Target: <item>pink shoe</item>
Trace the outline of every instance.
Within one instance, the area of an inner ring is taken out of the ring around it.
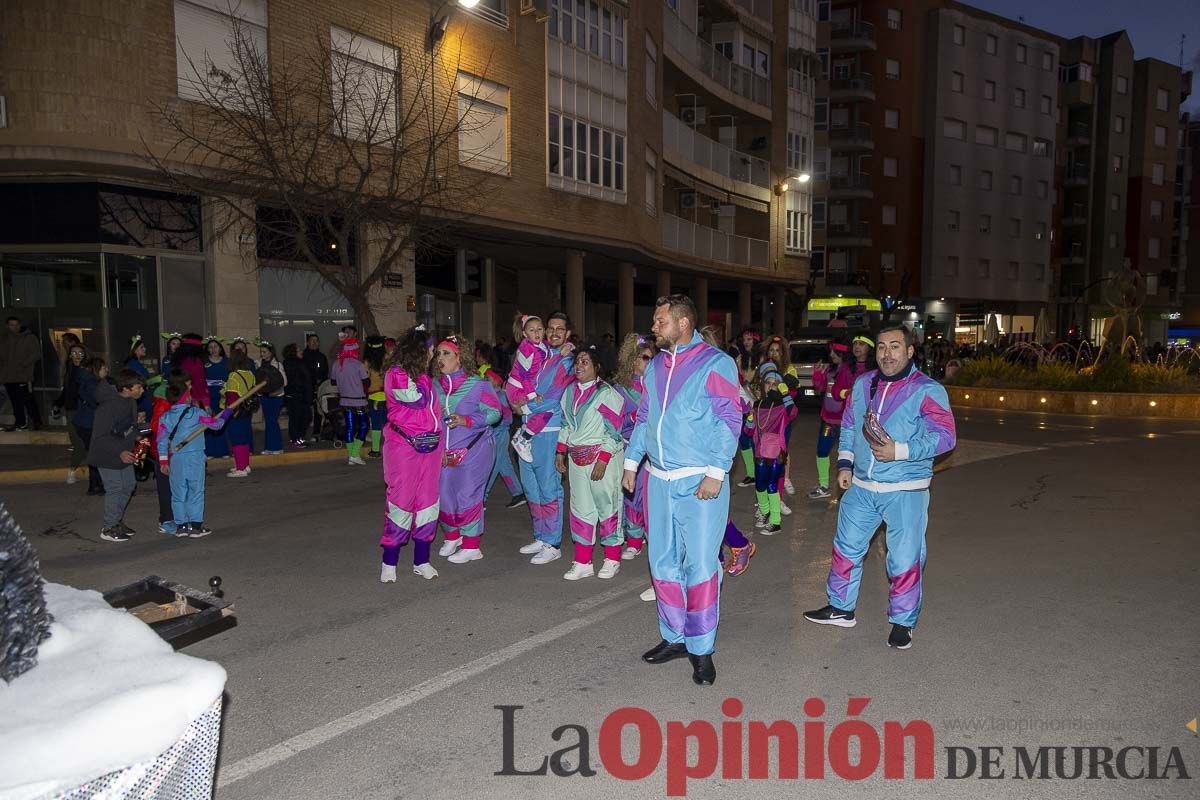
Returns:
[[[756,551],[756,546],[752,541],[744,547],[740,548],[731,548],[731,562],[726,571],[730,576],[737,576],[745,572],[748,568],[750,560],[754,555]]]

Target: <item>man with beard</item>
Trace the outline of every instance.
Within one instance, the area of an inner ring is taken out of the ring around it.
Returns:
[[[908,650],[923,598],[922,572],[926,557],[925,539],[931,479],[935,457],[953,450],[956,440],[955,424],[945,388],[915,368],[913,332],[901,324],[883,328],[878,335],[876,349],[878,368],[862,375],[855,382],[842,416],[838,458],[838,485],[846,492],[841,501],[827,584],[828,606],[803,614],[807,620],[819,624],[853,628],[863,560],[879,523],[886,522],[887,572],[890,583],[888,614],[892,627],[887,646]]]
[[[693,667],[693,681],[699,685],[712,685],[716,675],[712,657],[718,624],[721,569],[719,554],[728,519],[729,499],[728,472],[735,454],[742,419],[737,366],[729,356],[705,342],[696,329],[697,310],[689,297],[676,294],[657,299],[652,329],[660,351],[645,371],[645,385],[624,463],[623,488],[634,492],[637,469],[645,455],[649,458],[646,494],[649,560],[659,613],[660,643],[641,657],[652,665],[688,655]]]

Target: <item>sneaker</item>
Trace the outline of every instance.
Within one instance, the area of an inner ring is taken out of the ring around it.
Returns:
[[[757,530],[766,527],[767,523],[767,515],[756,508],[755,513],[755,519],[754,526]]]
[[[790,479],[791,478],[785,478],[784,483],[784,489],[786,493],[790,495],[795,495],[795,490],[794,485]]]
[[[535,539],[531,542],[523,546],[519,550],[520,553],[526,555],[532,555],[541,551],[543,544],[540,540]]]
[[[27,432],[31,430],[30,426],[27,424],[18,426],[14,426],[8,430],[11,432]]]
[[[554,547],[543,543],[541,549],[531,558],[530,563],[537,565],[545,564],[558,559],[562,556],[560,548]]]
[[[464,548],[459,550],[447,559],[450,563],[461,564],[467,563],[471,561],[479,560],[483,558],[481,550],[477,548]]]
[[[830,497],[831,493],[829,487],[825,485],[818,485],[806,495],[808,498],[814,500],[822,499]]]
[[[77,476],[77,470],[73,469],[69,469],[67,473],[66,480],[66,484],[71,485],[76,483],[78,479]]]
[[[643,591],[639,596],[641,600],[647,602],[656,600],[656,593],[654,588],[653,586]]]
[[[360,457],[354,457],[352,456],[348,458],[347,465],[359,465],[366,466],[366,461]]]
[[[596,576],[601,579],[610,579],[616,576],[619,571],[621,565],[619,560],[606,559]]]
[[[100,537],[104,540],[114,542],[125,542],[130,541],[131,537],[123,532],[115,526],[110,528],[105,528],[100,531]]]
[[[290,444],[293,448],[298,449],[303,449],[308,446],[306,441],[302,439],[293,440]]]
[[[162,534],[175,536],[178,531],[178,528],[173,521],[168,521],[158,523],[158,532]]]
[[[527,504],[527,499],[525,495],[521,494],[512,498],[506,506],[506,509],[514,509],[523,506]]]
[[[380,583],[392,583],[397,581],[397,567],[394,565],[382,564],[380,579]]]
[[[203,525],[203,523],[193,523],[188,526],[187,538],[202,538],[213,533],[213,530]]]
[[[128,526],[121,520],[116,527],[123,533],[127,535],[132,537],[136,532],[135,530]]]
[[[828,605],[817,610],[806,612],[803,615],[806,620],[819,624],[850,628],[855,626],[856,622],[853,610],[845,611]]]
[[[232,478],[244,478],[249,476],[250,472],[249,468],[242,470],[235,469],[231,470],[227,473],[227,477]]]
[[[627,546],[622,550],[621,559],[627,561],[635,559],[642,551],[642,548],[636,548],[631,546]]]
[[[414,565],[413,570],[414,574],[427,580],[431,580],[439,576],[439,572],[428,563],[418,565]]]
[[[457,539],[451,540],[445,540],[438,554],[442,557],[448,557],[455,553],[460,548],[462,543],[461,538]]]
[[[782,527],[778,524],[769,524],[759,531],[763,536],[772,536],[782,532]]]
[[[573,562],[569,570],[564,574],[563,578],[568,581],[576,581],[584,578],[593,577],[595,573],[593,565],[589,563],[585,564],[577,562]]]
[[[781,496],[780,503],[780,509],[781,515],[786,516],[791,516],[792,512],[791,508],[787,504],[783,502]]]
[[[738,548],[731,548],[731,561],[725,572],[732,576],[737,576],[745,572],[748,568],[750,559],[756,554],[756,545],[751,542],[744,547]]]
[[[893,624],[891,632],[887,641],[889,647],[902,650],[909,649],[912,645],[912,628],[899,624]]]
[[[737,486],[742,488],[749,487],[755,485],[755,478],[749,476],[745,476],[742,480],[738,482]]]
[[[382,458],[382,452],[373,450],[367,453],[367,457],[373,459],[378,459]]]
[[[282,450],[264,450],[261,455],[280,455],[285,452]]]
[[[532,463],[533,459],[531,438],[527,437],[522,431],[518,431],[518,433],[512,438],[511,443],[519,458],[527,463]]]

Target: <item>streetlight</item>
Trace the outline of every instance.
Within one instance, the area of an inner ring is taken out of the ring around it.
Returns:
[[[430,49],[435,48],[445,34],[448,24],[449,14],[442,14],[446,7],[455,0],[445,0],[438,9],[431,17],[429,32],[428,36]],[[480,0],[456,0],[456,6],[467,9],[474,8]]]
[[[795,177],[794,180],[801,184],[806,184],[811,180],[811,176],[808,172],[804,172]]]

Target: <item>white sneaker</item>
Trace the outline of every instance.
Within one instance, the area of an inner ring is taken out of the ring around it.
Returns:
[[[542,548],[542,542],[536,539],[531,542],[521,547],[519,550],[520,554],[531,555],[539,552]]]
[[[755,519],[754,526],[756,529],[765,527],[767,524],[767,515],[763,514],[761,510],[755,509]]]
[[[438,553],[442,557],[447,557],[455,553],[461,546],[461,537],[460,539],[450,540],[445,540]]]
[[[656,594],[655,590],[652,585],[651,587],[642,592],[639,596],[642,601],[647,601],[647,602],[656,600]]]
[[[77,476],[77,470],[73,469],[69,469],[67,473],[66,480],[66,484],[70,485],[76,483],[78,479]]]
[[[565,580],[572,581],[576,581],[584,578],[593,577],[595,573],[593,565],[589,563],[585,564],[577,562],[573,562],[571,567],[563,576]]]
[[[622,550],[621,559],[627,561],[635,559],[641,552],[641,549],[628,546]]]
[[[792,510],[784,503],[781,496],[780,501],[780,511],[783,516],[789,516],[792,514]]]
[[[413,566],[413,573],[427,580],[431,580],[439,576],[439,572],[428,563]]]
[[[348,457],[348,465],[359,465],[366,466],[366,461],[359,457]]]
[[[248,477],[250,473],[249,467],[244,470],[239,470],[235,469],[228,472],[226,477],[233,478],[241,478]]]
[[[382,564],[382,567],[380,581],[383,583],[387,583],[396,582],[397,578],[397,567],[394,565]]]
[[[261,455],[280,455],[285,452],[282,450],[264,450]]]
[[[795,489],[793,484],[790,478],[785,478],[784,483],[784,489],[787,494],[791,495],[795,495]]]
[[[531,558],[530,563],[537,565],[545,564],[558,559],[561,557],[561,549],[543,544],[540,550]]]
[[[521,459],[527,463],[532,463],[533,459],[531,439],[523,434],[523,428],[512,438],[511,442],[514,450]]]
[[[601,579],[610,579],[616,576],[619,571],[621,565],[619,560],[606,559],[596,576]]]
[[[450,563],[463,564],[468,562],[482,559],[483,557],[481,550],[477,548],[468,549],[464,548],[453,554],[447,559]]]

